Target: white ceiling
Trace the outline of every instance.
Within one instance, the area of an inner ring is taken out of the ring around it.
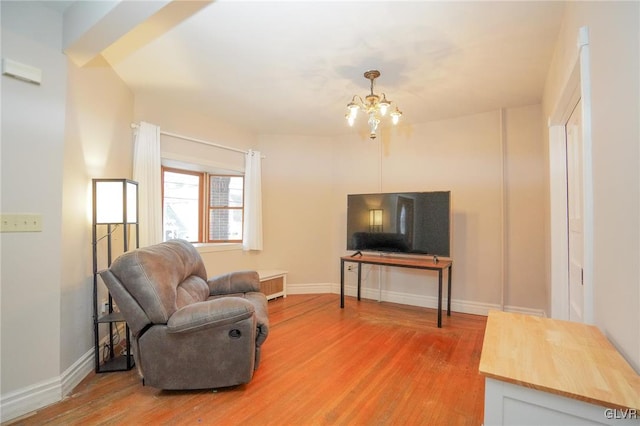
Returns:
[[[336,1],[229,1],[217,0],[159,37],[112,65],[116,72],[135,93],[153,96],[174,104],[197,109],[216,118],[262,134],[296,134],[329,136],[351,132],[345,120],[346,105],[356,93],[363,97],[369,90],[369,81],[362,76],[366,69],[380,69],[375,92],[383,92],[404,111],[403,122],[405,126],[451,117],[540,102],[547,70],[551,59],[563,12],[563,3],[531,1],[501,2]]]

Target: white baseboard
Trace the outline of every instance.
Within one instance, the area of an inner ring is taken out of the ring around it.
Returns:
[[[389,302],[437,309],[437,297],[412,294],[386,290],[382,290],[380,300]],[[497,304],[456,299],[451,299],[451,305],[452,311],[457,312],[487,316],[490,311],[495,310],[501,310],[501,306]],[[328,293],[339,294],[340,290],[339,284],[333,283],[325,283],[295,284],[287,283],[287,294],[305,294]],[[504,311],[508,312],[519,313],[543,317],[547,316],[544,310],[517,306],[505,306]],[[379,300],[380,293],[377,289],[363,288],[362,290],[361,297],[366,299]],[[357,287],[346,285],[345,290],[346,295],[355,297],[357,294]],[[443,300],[443,309],[446,309],[446,294]]]
[[[62,398],[63,398],[70,394],[73,390],[87,375],[93,371],[95,367],[94,350],[92,349],[86,353],[62,374],[61,379],[62,393]]]
[[[287,286],[287,294],[316,294],[335,293],[332,290],[333,285],[329,283],[319,283],[297,284],[290,284],[288,281]],[[339,292],[339,284],[338,286],[338,294]]]
[[[93,348],[91,348],[59,376],[0,396],[0,422],[11,420],[60,401],[69,395],[78,384],[90,373],[95,369],[95,353]],[[121,334],[125,334],[124,323],[119,323],[117,327],[117,332]],[[99,343],[102,348],[107,342],[109,336],[104,336]]]
[[[3,422],[14,419],[20,416],[24,415],[60,401],[70,393],[94,368],[94,351],[91,349],[59,376],[51,379],[40,382],[7,394],[0,397],[0,421]]]
[[[18,417],[61,400],[61,389],[60,378],[58,377],[49,380],[34,384],[2,396],[0,399],[0,412],[1,416],[0,421],[4,422]]]

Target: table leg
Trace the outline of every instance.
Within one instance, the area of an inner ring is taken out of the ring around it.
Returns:
[[[340,275],[340,308],[344,308],[344,260],[341,259],[340,268],[341,268]]]
[[[438,275],[438,309],[437,324],[438,328],[441,328],[442,316],[442,269],[440,269]]]
[[[451,297],[452,277],[452,265],[450,265],[448,269],[448,300],[447,315],[450,316],[451,314]]]
[[[360,301],[361,299],[361,263],[358,263],[358,268],[357,287],[357,300]]]

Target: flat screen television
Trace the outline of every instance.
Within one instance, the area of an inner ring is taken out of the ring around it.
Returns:
[[[450,191],[438,191],[434,192],[405,192],[395,193],[349,194],[347,198],[347,250],[377,252],[418,254],[450,257]]]

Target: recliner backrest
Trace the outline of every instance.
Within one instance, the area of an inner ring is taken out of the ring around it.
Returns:
[[[172,240],[165,243],[138,249],[124,254],[117,258],[108,269],[117,278],[145,312],[150,321],[157,324],[165,324],[176,310],[186,305],[206,300],[209,294],[206,271],[201,257],[193,245],[185,240]]]

